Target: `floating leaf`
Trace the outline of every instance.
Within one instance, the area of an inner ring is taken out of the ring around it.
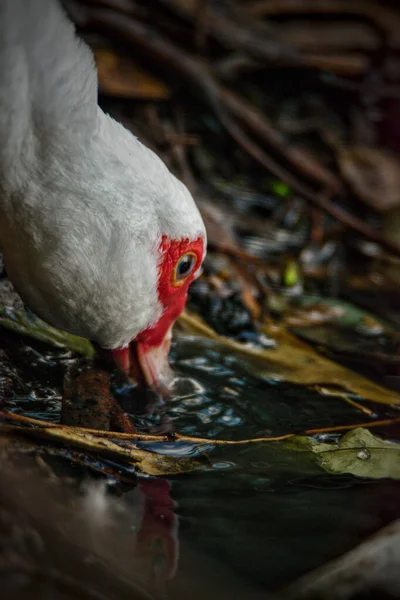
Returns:
[[[320,443],[317,439],[306,437],[296,437],[285,442],[286,447],[299,450],[308,450],[317,456],[317,461],[320,467],[332,474],[342,474],[347,473],[359,477],[378,479],[385,478],[400,479],[400,444],[384,440],[375,436],[366,429],[358,428],[348,432],[336,443]]]
[[[325,308],[326,311],[332,311],[334,316],[340,323],[342,325],[351,327],[358,326],[363,319],[367,318],[379,322],[382,328],[390,327],[391,326],[382,319],[378,320],[373,314],[363,309],[358,307],[351,303],[337,298],[322,298],[318,296],[310,296],[306,295],[298,301],[303,308],[312,308],[315,303],[318,302],[318,307],[321,309]]]
[[[88,358],[94,355],[95,351],[91,343],[87,340],[78,336],[67,333],[54,328],[35,316],[28,316],[24,310],[16,309],[9,307],[0,307],[0,326],[1,326],[21,335],[28,336],[56,347],[62,347],[82,355]]]
[[[176,457],[161,455],[138,448],[130,443],[116,443],[108,439],[97,437],[93,434],[71,427],[12,427],[2,426],[3,433],[14,436],[19,435],[42,439],[69,447],[73,447],[102,456],[106,456],[115,460],[134,466],[146,474],[157,476],[182,474],[196,470],[202,470],[206,468],[205,462],[197,458]]]
[[[307,306],[297,307],[288,311],[284,315],[284,324],[293,329],[294,328],[312,326],[334,321],[345,315],[345,310],[338,305],[328,306],[327,304],[320,302],[313,303]]]
[[[391,382],[391,386],[395,387],[395,378],[400,366],[400,359],[399,348],[400,336],[399,329],[382,319],[377,318],[373,315],[347,302],[337,299],[324,299],[317,305],[312,304],[313,299],[307,298],[300,301],[302,308],[296,312],[285,316],[286,324],[291,327],[296,327],[296,335],[306,342],[311,344],[321,351],[329,353],[330,358],[346,361],[346,365],[352,368],[359,368],[370,374],[375,374],[386,381]],[[324,322],[321,318],[319,325],[316,317],[312,323],[313,314],[322,315],[322,308],[325,308],[325,314],[331,313],[336,314],[335,323]],[[307,324],[307,315],[310,321]]]
[[[320,355],[305,343],[289,333],[285,328],[274,324],[265,324],[263,331],[270,337],[274,338],[278,343],[275,348],[263,348],[253,345],[240,343],[217,334],[198,317],[186,312],[179,319],[180,327],[185,331],[210,338],[233,350],[253,357],[252,368],[257,374],[261,373],[269,378],[314,387],[324,386],[326,396],[327,390],[331,389],[331,395],[343,396],[344,392],[368,400],[385,404],[400,404],[400,394],[385,388],[349,369],[343,367]]]

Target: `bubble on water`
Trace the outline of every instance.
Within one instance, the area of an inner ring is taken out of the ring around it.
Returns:
[[[212,422],[211,418],[209,416],[203,415],[200,412],[198,415],[199,420],[204,424],[208,424]]]
[[[195,397],[200,396],[205,393],[206,389],[200,382],[193,378],[189,377],[182,377],[178,376],[180,377],[175,377],[171,384],[171,391],[173,395],[173,401],[183,400]]]
[[[236,467],[235,463],[227,461],[223,461],[219,462],[213,463],[212,467],[216,469],[231,469]]]
[[[245,386],[247,382],[246,381],[245,379],[242,379],[238,377],[230,377],[228,380],[228,381],[230,385],[235,387],[238,386]]]
[[[220,413],[222,409],[221,405],[217,404],[213,404],[215,405],[210,406],[207,410],[210,415],[216,415]]]
[[[366,460],[370,458],[371,456],[371,454],[368,449],[364,448],[357,453],[357,458],[359,458],[361,460]]]
[[[229,413],[224,415],[218,419],[218,422],[228,426],[233,427],[239,425],[241,425],[243,422],[242,418],[239,417],[232,414],[232,410],[227,412]]]
[[[207,361],[206,357],[202,356],[195,356],[195,357],[184,359],[182,359],[178,361],[180,365],[183,365],[191,367],[196,367],[200,366],[207,365]]]
[[[223,389],[223,391],[227,394],[231,396],[239,396],[240,394],[240,392],[226,386]]]

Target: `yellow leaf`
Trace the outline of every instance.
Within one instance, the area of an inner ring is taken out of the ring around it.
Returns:
[[[98,437],[94,434],[88,433],[72,427],[11,427],[4,428],[4,433],[32,437],[42,439],[69,447],[75,447],[88,452],[109,457],[127,464],[133,465],[145,473],[154,476],[173,475],[185,473],[195,470],[203,470],[206,466],[205,462],[197,458],[186,458],[161,455],[145,450],[137,448],[132,444],[118,444],[108,439]]]
[[[139,68],[130,57],[117,54],[114,50],[101,48],[102,49],[94,49],[94,53],[99,79],[99,85],[101,92],[115,97],[161,100],[169,98],[170,94],[168,89],[165,84],[148,73]]]
[[[185,311],[179,320],[180,327],[185,331],[210,338],[225,346],[252,358],[251,362],[254,372],[263,374],[273,379],[309,386],[319,389],[323,386],[325,396],[330,392],[333,396],[343,396],[345,392],[358,396],[363,399],[384,404],[400,405],[400,395],[396,392],[388,389],[320,355],[311,347],[291,334],[283,327],[273,324],[265,324],[264,332],[275,339],[278,343],[276,348],[261,348],[251,345],[247,345],[219,335],[207,325],[199,317]]]

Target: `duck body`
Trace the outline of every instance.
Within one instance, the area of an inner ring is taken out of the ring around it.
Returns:
[[[192,197],[184,185],[171,174],[161,160],[130,132],[103,112],[97,105],[97,76],[90,49],[75,36],[74,29],[56,0],[0,0],[0,243],[9,276],[27,306],[53,326],[90,339],[105,348],[115,350],[127,369],[129,343],[138,341],[148,347],[161,347],[164,339],[169,338],[171,326],[185,304],[187,288],[199,271],[205,252],[205,232],[203,223]],[[175,279],[177,265],[182,272],[182,257],[188,276]]]

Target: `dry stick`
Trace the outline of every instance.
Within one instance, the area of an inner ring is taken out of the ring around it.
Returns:
[[[99,7],[110,9],[126,14],[135,14],[135,8],[133,0],[83,0],[83,2],[92,5]]]
[[[224,105],[253,131],[257,133],[265,143],[275,148],[290,163],[311,181],[322,186],[340,187],[337,178],[314,159],[312,155],[299,148],[288,147],[287,141],[264,116],[231,91],[220,87],[208,69],[206,64],[184,52],[168,40],[162,37],[152,28],[132,18],[128,18],[113,11],[103,10],[87,9],[76,14],[78,18],[83,20],[82,25],[113,35],[117,34],[119,39],[135,45],[141,52],[157,62],[173,68],[176,73],[188,80],[206,94],[208,100],[214,104],[217,100]]]
[[[251,130],[261,136],[264,141],[276,149],[306,177],[325,185],[330,189],[337,189],[339,184],[335,177],[299,149],[287,148],[284,138],[256,111],[241,98],[229,90],[220,87],[204,64],[179,50],[174,44],[164,39],[148,26],[110,11],[89,9],[85,11],[84,25],[110,35],[118,34],[119,38],[136,46],[140,51],[158,62],[173,68],[177,74],[183,76],[206,94],[207,99],[231,135],[261,164],[316,206],[362,236],[378,244],[389,252],[400,256],[400,245],[383,239],[372,229],[356,217],[350,214],[322,195],[318,195],[279,165],[264,151],[235,123],[227,116],[223,114],[222,107],[226,108]]]
[[[305,55],[307,58],[310,65],[320,70],[329,71],[338,76],[347,77],[359,77],[366,74],[369,68],[370,60],[368,56],[360,52],[354,53],[336,53],[332,54],[312,52],[307,52]]]
[[[367,415],[372,416],[376,413],[372,410],[353,400],[348,396],[343,394],[342,399],[346,402],[351,406],[362,412]]]
[[[228,88],[221,87],[208,71],[208,79],[203,82],[204,89],[211,96],[210,101],[214,100],[214,110],[218,110],[219,116],[223,107],[227,108],[245,127],[266,144],[273,147],[279,153],[303,176],[313,183],[338,190],[341,186],[340,180],[314,159],[309,153],[298,147],[288,146],[287,140],[258,109]],[[222,108],[215,107],[215,102],[219,103]]]
[[[259,146],[232,120],[225,115],[220,115],[221,120],[231,135],[237,142],[244,149],[256,160],[276,176],[284,181],[291,187],[304,197],[311,203],[332,216],[348,227],[364,237],[375,242],[393,254],[400,255],[400,246],[384,239],[374,230],[330,200],[325,194],[314,193],[307,187],[293,176],[283,167],[279,165]]]
[[[394,34],[398,31],[400,21],[398,13],[387,7],[383,7],[381,3],[374,0],[331,0],[254,0],[243,9],[247,14],[255,18],[260,18],[279,15],[307,15],[311,14],[326,15],[345,15],[353,17],[361,17],[371,21],[379,30]]]
[[[374,410],[372,410],[356,401],[350,398],[349,394],[345,392],[341,392],[335,396],[341,398],[350,405],[360,411],[367,415],[372,417],[376,414]],[[327,389],[323,386],[317,385],[313,387],[320,393],[326,395],[331,395]]]
[[[290,66],[306,65],[306,59],[290,45],[282,42],[280,38],[272,27],[264,23],[249,18],[247,14],[236,6],[233,10],[226,11],[216,10],[208,0],[196,0],[208,4],[207,17],[207,34],[212,37],[220,44],[226,48],[244,53],[267,64]],[[196,28],[198,9],[194,0],[157,0],[163,5],[167,6],[170,11],[189,22]]]
[[[313,53],[309,52],[305,54],[308,62],[308,66],[317,68],[317,69],[331,72],[338,76],[355,77],[365,74],[369,64],[369,58],[366,54],[360,53],[336,53],[332,54],[324,53]],[[217,61],[213,66],[213,71],[223,80],[233,80],[239,77],[243,74],[253,72],[263,67],[262,63],[251,58],[246,55],[237,53],[232,54]],[[344,80],[339,80],[341,85],[352,90],[351,82]],[[354,89],[358,89],[354,83]]]
[[[195,48],[198,53],[204,55],[207,48],[207,43],[208,31],[210,22],[209,5],[209,0],[196,0],[197,6],[196,4],[194,13],[195,25]]]
[[[325,433],[350,430],[357,428],[364,427],[370,427],[390,426],[400,422],[400,417],[395,417],[392,419],[387,419],[379,420],[369,423],[367,422],[353,425],[349,425],[333,426],[325,428],[318,428],[306,430],[304,433],[308,435],[320,434]]]
[[[180,435],[182,434],[164,435],[131,434],[115,432],[97,430],[86,428],[78,428],[81,433],[88,433],[101,438],[139,442],[156,442],[167,443],[186,442],[199,444],[216,445],[241,445],[276,441],[280,441],[301,435],[313,435],[323,433],[351,430],[362,427],[371,427],[390,426],[400,422],[400,417],[396,417],[392,419],[387,419],[348,425],[335,426],[324,428],[319,428],[306,430],[300,433],[289,433],[278,436],[268,437],[253,438],[238,440],[226,440]],[[70,429],[68,426],[60,425],[26,417],[5,411],[0,412],[0,419],[15,421],[22,424],[38,426],[44,429],[53,428]]]
[[[245,55],[247,59],[261,66],[275,64],[286,66],[300,66],[315,67],[320,69],[329,70],[341,75],[354,76],[365,73],[368,63],[367,58],[359,55],[355,56],[339,50],[344,47],[341,43],[338,51],[332,56],[327,52],[323,55],[307,46],[308,52],[303,52],[303,48],[284,39],[285,31],[281,32],[280,28],[272,27],[259,19],[255,19],[240,7],[235,6],[234,12],[229,12],[222,15],[220,11],[210,10],[208,21],[208,33],[223,46],[232,50],[237,54]],[[193,2],[183,0],[160,0],[162,4],[167,5],[174,13],[190,22],[195,26],[196,17]],[[373,33],[370,33],[369,40],[374,39]],[[304,36],[309,44],[310,36]],[[375,44],[380,44],[378,39]],[[336,41],[336,50],[338,45]]]
[[[351,54],[345,55],[325,55],[319,54],[317,55],[307,55],[310,62],[314,61],[313,65],[319,69],[330,71],[338,76],[329,83],[335,87],[345,89],[353,93],[359,93],[362,88],[364,83],[338,77],[344,75],[352,77],[365,73],[367,66],[368,57],[360,54],[355,55]],[[213,64],[213,71],[222,81],[231,81],[236,79],[242,75],[256,70],[261,68],[261,63],[254,60],[243,54],[233,53],[232,54],[217,61]],[[393,98],[398,99],[400,96],[400,86],[397,84],[383,83],[377,92],[381,98]]]
[[[297,48],[302,52],[309,53],[324,54],[329,56],[337,54],[347,56],[349,52],[377,52],[380,48],[381,44],[378,33],[369,25],[362,20],[358,21],[337,19],[333,20],[319,19],[317,21],[292,18],[277,25],[277,33],[285,42]]]

